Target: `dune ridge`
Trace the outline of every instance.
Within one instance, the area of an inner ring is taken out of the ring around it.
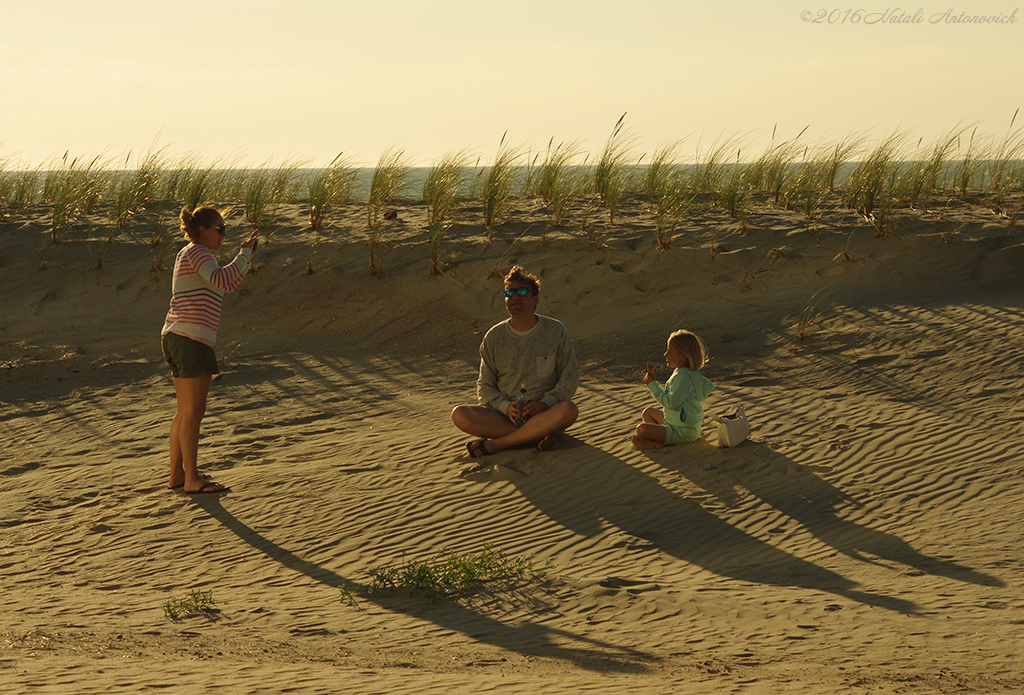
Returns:
[[[431,278],[422,205],[401,204],[380,279],[368,276],[358,208],[348,208],[316,247],[299,206],[286,207],[277,230],[256,256],[256,269],[226,301],[217,353],[224,373],[214,382],[200,449],[201,468],[233,487],[225,496],[189,497],[166,489],[166,436],[175,401],[157,341],[170,290],[168,269],[149,272],[153,251],[143,243],[115,243],[102,270],[93,269],[88,228],[76,229],[36,267],[41,219],[0,227],[0,276],[5,316],[0,331],[0,585],[7,605],[0,617],[0,692],[83,692],[169,687],[181,692],[794,692],[1017,692],[1024,684],[1017,657],[1022,650],[1020,419],[1024,250],[1018,229],[984,208],[958,208],[957,236],[935,212],[908,213],[901,235],[880,239],[855,213],[833,209],[812,227],[798,213],[756,206],[742,229],[720,212],[698,210],[669,251],[659,252],[643,207],[625,207],[616,226],[601,225],[597,242],[569,228],[545,230],[542,212],[529,208],[488,243],[486,230],[466,221],[444,244],[445,274]],[[520,262],[543,278],[540,312],[565,322],[581,360],[580,421],[547,453],[525,448],[471,460],[447,415],[454,405],[473,400],[479,338],[505,314],[494,272]],[[701,335],[711,347],[709,415],[744,406],[752,426],[750,441],[735,449],[719,449],[709,420],[698,443],[660,450],[633,450],[628,439],[643,407],[655,404],[639,380],[646,361],[658,362],[668,332],[683,325]],[[342,600],[340,586],[366,581],[372,567],[431,556],[441,549],[473,553],[488,543],[548,568],[539,578],[453,603],[402,595]],[[194,588],[212,591],[218,611],[169,622],[160,606]],[[798,318],[816,294],[825,304],[799,341]],[[305,272],[313,248],[317,272]]]

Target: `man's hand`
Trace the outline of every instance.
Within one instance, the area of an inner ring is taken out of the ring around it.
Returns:
[[[533,416],[548,410],[549,406],[544,401],[527,401],[523,408],[522,416],[524,420],[528,420]],[[510,421],[514,423],[519,415],[517,403],[512,402],[507,409],[507,415]]]

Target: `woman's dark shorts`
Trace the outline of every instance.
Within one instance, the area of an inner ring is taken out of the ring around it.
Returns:
[[[173,333],[168,333],[162,336],[161,344],[163,355],[171,370],[173,378],[194,378],[219,373],[214,348],[193,339]]]

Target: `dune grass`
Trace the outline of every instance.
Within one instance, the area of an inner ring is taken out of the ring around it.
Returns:
[[[822,321],[836,312],[833,302],[827,297],[823,291],[818,291],[812,295],[796,317],[795,332],[797,339],[802,342],[813,328],[821,326]]]
[[[343,153],[339,153],[327,168],[316,173],[308,179],[307,187],[310,227],[316,234],[316,240],[319,240],[321,230],[328,224],[334,207],[350,198],[357,171],[351,159],[343,157]]]
[[[144,211],[145,204],[157,198],[161,193],[162,178],[166,165],[164,151],[149,152],[135,168],[128,168],[132,158],[130,151],[124,161],[124,170],[116,173],[110,178],[107,196],[111,202],[109,216],[115,226],[122,227],[129,225],[131,217]]]
[[[693,201],[695,194],[692,189],[691,179],[677,158],[681,143],[675,141],[660,145],[655,150],[647,169],[640,180],[642,190],[650,199],[655,217],[655,229],[658,249],[664,251],[669,250],[683,216]]]
[[[482,181],[480,197],[484,225],[488,232],[488,240],[494,240],[494,226],[502,220],[507,205],[512,195],[518,171],[517,162],[522,158],[522,150],[505,143],[507,132],[502,137],[494,160],[487,169]]]
[[[593,176],[594,192],[608,211],[610,225],[615,223],[615,214],[622,196],[632,183],[632,173],[633,147],[636,139],[630,130],[625,128],[625,112],[616,123],[594,167]]]
[[[583,152],[579,141],[560,142],[555,146],[553,137],[548,144],[543,162],[533,175],[527,179],[527,190],[529,194],[539,196],[551,211],[551,227],[562,227],[567,207],[572,197],[578,193],[580,184],[580,173],[571,163]]]
[[[42,199],[51,205],[51,215],[50,234],[52,243],[60,243],[59,230],[81,215],[91,213],[101,199],[106,186],[105,178],[102,172],[101,157],[97,156],[90,160],[73,158],[69,161],[67,151],[60,160],[51,164],[43,180]]]
[[[741,149],[738,139],[734,136],[723,140],[716,140],[708,151],[702,156],[700,148],[700,141],[698,141],[692,176],[694,190],[699,193],[716,195],[729,167],[728,163],[731,159],[731,154],[735,149],[738,160]]]
[[[271,241],[274,231],[273,224],[282,203],[295,196],[300,183],[296,180],[295,173],[302,163],[295,161],[286,161],[274,166],[269,161],[254,170],[245,170],[234,173],[232,182],[240,184],[242,201],[246,221],[255,228],[261,229],[261,237],[266,244]]]
[[[984,139],[977,134],[976,126],[972,131],[969,138],[957,138],[958,160],[954,166],[952,173],[953,188],[962,200],[967,200],[969,192],[975,184],[976,177],[982,165],[985,154]]]
[[[460,193],[466,181],[470,155],[464,150],[455,150],[447,153],[430,168],[425,178],[422,192],[423,198],[426,203],[431,265],[431,276],[440,275],[442,271],[439,261],[439,250],[446,230],[451,226],[454,212],[457,205]]]
[[[876,236],[887,236],[894,230],[892,213],[897,193],[896,188],[899,177],[899,165],[904,147],[905,134],[897,131],[884,138],[875,148],[865,160],[859,163],[850,175],[844,187],[844,195],[846,204],[867,219],[875,222]]]
[[[1024,127],[1014,131],[1013,127],[1020,109],[1016,109],[1013,115],[1006,133],[1002,140],[994,146],[984,168],[984,189],[990,197],[990,204],[996,213],[1003,214],[1006,198],[1012,187],[1014,163],[1018,161],[1024,152]]]
[[[367,228],[373,228],[378,225],[383,209],[403,192],[408,182],[411,171],[411,165],[403,150],[398,149],[394,146],[389,146],[380,156],[371,178],[367,204]]]

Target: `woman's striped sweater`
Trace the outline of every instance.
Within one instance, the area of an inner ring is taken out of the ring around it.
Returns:
[[[177,254],[173,274],[170,307],[161,334],[174,333],[188,337],[214,347],[219,326],[224,293],[236,290],[240,284],[248,267],[251,250],[243,247],[234,260],[223,268],[219,266],[211,251],[205,246],[195,243],[190,243]]]

